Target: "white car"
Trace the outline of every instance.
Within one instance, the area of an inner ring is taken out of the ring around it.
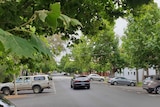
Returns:
[[[106,79],[104,77],[97,74],[89,74],[88,77],[91,81],[104,81]]]
[[[33,90],[34,93],[39,93],[43,92],[43,90],[47,88],[51,88],[52,86],[52,82],[50,80],[52,79],[47,75],[36,75],[32,76],[21,76],[17,78],[15,82],[16,82],[16,86],[18,91],[25,90]],[[3,94],[8,95],[13,93],[14,91],[14,82],[10,82],[6,83],[1,83],[0,86],[0,92],[1,90]]]

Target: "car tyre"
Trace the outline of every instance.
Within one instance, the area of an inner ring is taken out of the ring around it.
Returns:
[[[36,93],[36,94],[41,92],[41,87],[39,86],[34,86],[33,88],[33,92]]]
[[[73,89],[76,89],[75,85],[73,85]]]
[[[88,86],[87,89],[90,89],[90,86]]]
[[[2,91],[4,95],[10,95],[10,89],[8,88],[3,88]]]
[[[72,88],[73,88],[72,84],[71,87]]]
[[[156,87],[156,93],[159,94],[160,94],[160,86]]]
[[[132,82],[131,84],[130,82],[130,86],[135,86],[135,83]]]
[[[100,79],[100,81],[104,81],[104,79]]]
[[[114,85],[118,85],[118,82],[114,81],[116,82],[113,82]]]

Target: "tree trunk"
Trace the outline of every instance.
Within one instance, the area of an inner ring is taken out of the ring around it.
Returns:
[[[15,95],[18,95],[17,91],[16,78],[15,73],[14,76],[14,91]]]
[[[146,75],[149,76],[149,69],[148,68],[144,69],[146,70]]]
[[[117,70],[118,69],[113,66],[111,72],[110,71],[110,76],[113,77],[115,76],[115,73]]]
[[[137,67],[136,69],[136,80],[138,84],[139,82],[139,75]]]

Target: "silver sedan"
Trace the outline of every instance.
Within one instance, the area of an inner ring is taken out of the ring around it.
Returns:
[[[74,89],[83,87],[84,88],[90,89],[90,79],[86,76],[76,76],[72,78],[71,81],[71,88],[73,88]]]
[[[119,85],[117,84],[122,85],[135,86],[136,85],[136,81],[128,79],[124,77],[115,77],[111,79],[110,82],[111,85]]]

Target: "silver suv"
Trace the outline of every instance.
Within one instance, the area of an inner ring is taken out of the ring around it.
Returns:
[[[17,78],[15,82],[16,82],[17,91],[26,90],[33,90],[34,93],[39,93],[44,92],[42,91],[46,88],[51,88],[52,86],[51,78],[47,75],[35,75],[33,76],[21,76]],[[3,94],[8,95],[13,93],[14,91],[14,82],[9,82],[7,83],[0,83],[0,92],[1,90]]]
[[[160,75],[156,75],[154,76],[150,76],[143,80],[143,83],[142,88],[148,92],[149,93],[150,93],[154,92],[160,94]]]

